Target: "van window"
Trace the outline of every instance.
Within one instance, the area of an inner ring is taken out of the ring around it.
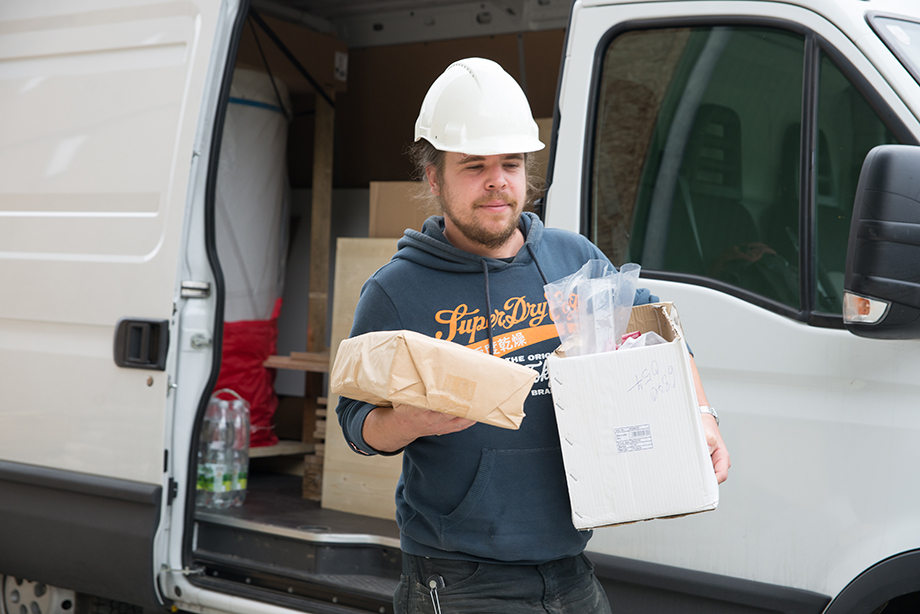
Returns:
[[[815,311],[839,315],[842,311],[842,297],[847,245],[855,193],[862,164],[869,150],[878,145],[897,143],[896,139],[863,97],[827,55],[821,52],[817,117],[818,138],[816,142],[815,190],[816,304]]]
[[[648,270],[688,274],[724,282],[797,309],[800,301],[797,246],[800,133],[805,39],[802,35],[768,27],[695,27],[631,31],[614,38],[604,56],[598,99],[591,188],[591,237],[615,263],[636,262]]]
[[[870,23],[889,48],[916,80],[920,83],[920,23],[903,19],[879,15],[872,15],[869,19]]]
[[[605,53],[599,85],[591,173],[590,236],[614,263],[637,262],[647,271],[723,289],[786,312],[808,309],[823,315],[840,316],[849,226],[858,177],[865,155],[876,145],[898,142],[871,106],[830,57],[815,44],[817,56],[816,109],[804,116],[817,118],[813,136],[802,138],[803,84],[806,36],[773,27],[720,26],[635,30],[613,38]],[[800,255],[804,206],[813,243],[811,281],[812,306],[801,300]],[[803,204],[801,175],[803,143],[814,142],[814,181],[807,184],[813,190]]]

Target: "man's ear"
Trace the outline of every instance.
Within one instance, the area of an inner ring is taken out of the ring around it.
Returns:
[[[430,188],[431,193],[434,195],[438,195],[440,191],[437,178],[437,170],[435,165],[431,164],[426,167],[426,175]]]

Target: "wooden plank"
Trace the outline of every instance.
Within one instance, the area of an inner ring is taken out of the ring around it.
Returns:
[[[334,139],[334,108],[318,96],[316,100],[314,145],[314,161],[312,191],[311,236],[307,350],[312,353],[326,350],[329,275],[332,190],[333,153]],[[327,93],[334,98],[334,91],[327,88]]]
[[[355,453],[345,441],[334,413],[326,422],[326,439],[322,447],[324,458],[322,488],[322,507],[389,519],[395,518],[394,493],[401,469],[402,455],[366,457]],[[397,238],[360,239],[340,238],[337,245],[333,306],[331,362],[340,342],[349,335],[360,290],[365,281],[379,268],[388,262],[396,249]],[[338,397],[330,394],[327,407],[335,407],[338,403]]]
[[[305,457],[304,462],[303,493],[302,498],[315,501],[321,501],[322,491],[323,468],[324,460],[322,456],[311,455]]]
[[[315,451],[314,444],[290,440],[281,440],[277,444],[270,446],[263,446],[251,448],[249,454],[250,458],[262,458],[280,456],[287,456],[311,454]]]
[[[298,360],[313,361],[320,363],[325,362],[328,369],[329,351],[319,352],[305,352],[291,351],[290,356]]]
[[[272,368],[303,371],[307,372],[326,373],[329,371],[329,363],[328,354],[316,354],[319,356],[325,356],[325,358],[320,360],[313,358],[303,358],[295,356],[293,352],[290,356],[269,356],[263,363],[264,367]]]

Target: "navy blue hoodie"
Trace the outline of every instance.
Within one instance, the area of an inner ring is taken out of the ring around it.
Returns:
[[[474,255],[453,247],[443,235],[443,217],[430,217],[420,232],[407,229],[393,258],[364,284],[354,320],[352,336],[372,331],[408,329],[486,352],[490,343],[496,355],[534,369],[540,374],[524,406],[526,415],[518,431],[478,423],[458,433],[416,439],[404,449],[402,471],[395,495],[402,550],[413,555],[467,560],[537,564],[581,553],[591,534],[573,527],[556,424],[543,359],[558,347],[559,340],[544,297],[543,285],[577,272],[589,259],[606,259],[602,252],[584,237],[570,232],[545,228],[536,216],[525,212],[520,220],[526,243],[510,262]],[[343,397],[336,408],[346,441],[360,454],[377,454],[362,438],[363,422],[374,406]],[[645,288],[637,291],[636,305],[656,300]]]

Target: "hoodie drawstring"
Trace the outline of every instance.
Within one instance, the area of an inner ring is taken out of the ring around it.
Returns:
[[[494,356],[494,342],[491,319],[492,310],[491,307],[489,283],[488,263],[485,258],[480,260],[483,268],[485,287],[486,315],[487,322],[486,322],[489,341],[489,353]]]
[[[490,296],[489,276],[489,272],[487,260],[483,258],[479,260],[483,269],[484,276],[487,328],[489,343],[489,353],[494,356],[494,339],[491,318],[492,312]],[[530,243],[525,243],[525,246],[530,254],[531,258],[546,286],[549,282],[538,262],[533,249]]]
[[[530,243],[525,243],[525,247],[527,248],[534,263],[544,283],[544,286],[550,283],[547,278],[539,264],[532,246]]]

